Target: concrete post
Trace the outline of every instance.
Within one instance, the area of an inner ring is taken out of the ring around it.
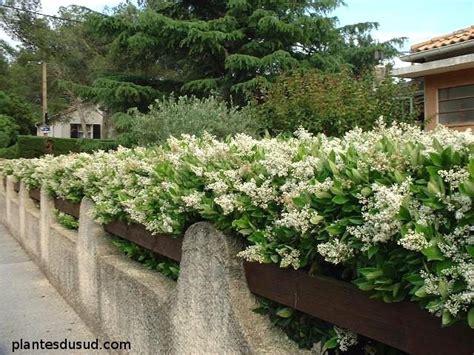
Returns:
[[[7,176],[6,185],[6,217],[5,221],[8,228],[10,229],[11,218],[12,208],[11,204],[14,197],[15,192],[14,189],[14,184],[16,180],[13,176]]]
[[[179,354],[192,353],[214,354],[241,353],[295,354],[308,352],[298,350],[292,342],[279,330],[271,326],[269,320],[253,312],[257,305],[255,298],[249,291],[246,283],[241,260],[235,256],[242,247],[235,238],[231,238],[218,231],[210,223],[203,222],[192,225],[186,232],[183,244],[183,254],[180,266],[180,274],[175,293],[172,297],[171,319],[174,348],[171,352]]]
[[[98,258],[99,256],[117,253],[117,251],[112,250],[112,247],[106,237],[106,233],[101,225],[93,220],[92,215],[94,206],[93,202],[86,198],[81,201],[78,236],[76,248],[78,267],[79,287],[81,303],[88,311],[87,317],[94,318],[99,314],[98,283]]]
[[[40,213],[40,247],[41,263],[46,271],[49,260],[49,243],[51,222],[53,217],[54,203],[52,198],[48,195],[46,190],[42,187],[40,194],[40,206],[41,204]]]
[[[29,201],[29,194],[25,184],[22,182],[20,182],[20,188],[18,193],[19,201],[19,226],[16,227],[19,229],[19,239],[21,245],[22,243],[23,247],[25,247],[24,243],[26,231],[25,225],[26,226],[25,216],[26,212],[26,205]]]
[[[6,177],[1,175],[0,176],[0,223],[6,224],[6,186],[4,186],[4,180],[6,183]]]

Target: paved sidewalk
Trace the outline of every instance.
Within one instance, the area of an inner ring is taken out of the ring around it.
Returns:
[[[38,268],[8,232],[4,226],[0,224],[0,355],[12,354],[12,342],[22,340],[35,341],[62,341],[66,339],[73,341],[82,340],[94,341],[95,337],[72,309],[57,292]],[[28,351],[15,351],[14,354],[65,354],[82,353],[69,350],[32,350]],[[91,353],[90,349],[87,353]]]

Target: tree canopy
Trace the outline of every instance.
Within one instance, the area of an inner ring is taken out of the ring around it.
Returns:
[[[328,14],[344,2],[338,0],[239,0],[221,1],[177,0],[172,1],[142,1],[137,7],[130,4],[118,8],[113,16],[91,16],[89,24],[97,33],[111,43],[111,54],[118,61],[127,61],[129,68],[149,67],[157,64],[180,75],[172,78],[178,81],[183,92],[201,95],[217,94],[227,99],[242,100],[246,95],[258,93],[270,85],[274,78],[287,70],[297,68],[316,68],[335,72],[343,64],[349,65],[355,73],[360,73],[376,64],[374,53],[377,49],[390,58],[396,53],[396,45],[400,43],[399,38],[379,44],[370,36],[370,31],[378,27],[377,23],[362,23],[338,28],[337,19]]]
[[[135,4],[127,1],[104,14],[79,6],[61,7],[56,17],[45,17],[38,14],[41,10],[40,0],[5,0],[5,4],[20,9],[0,8],[0,25],[15,39],[22,43],[15,49],[0,40],[0,88],[9,100],[19,100],[19,109],[29,113],[11,116],[23,133],[41,118],[41,69],[38,63],[46,61],[48,65],[48,100],[50,117],[85,101],[95,103],[109,119],[116,113],[136,108],[145,114],[155,100],[177,95],[194,95],[200,98],[212,96],[227,101],[228,105],[244,106],[251,102],[264,103],[281,76],[289,72],[310,72],[315,69],[328,73],[338,73],[344,68],[357,78],[362,77],[377,64],[374,53],[379,51],[389,58],[394,56],[401,38],[379,43],[370,34],[379,25],[374,22],[360,23],[341,27],[332,13],[338,7],[344,5],[342,0],[140,0]]]

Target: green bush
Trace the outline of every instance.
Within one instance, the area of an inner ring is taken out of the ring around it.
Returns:
[[[83,152],[91,152],[99,150],[104,150],[106,151],[111,150],[115,150],[118,146],[118,145],[117,141],[113,140],[109,140],[103,139],[104,140],[90,139],[84,139],[80,141],[80,151]]]
[[[92,152],[98,150],[109,150],[116,149],[118,145],[114,140],[75,139],[33,136],[23,136],[19,135],[15,147],[8,151],[0,149],[0,158],[5,158],[9,159],[14,158],[35,158],[40,157],[46,154],[52,154],[56,156],[76,152]]]
[[[47,153],[46,148],[47,139],[42,137],[34,136],[18,136],[17,145],[17,153],[19,158],[34,158],[39,157]]]
[[[18,147],[16,144],[12,146],[7,148],[0,148],[0,160],[1,158],[6,159],[14,159],[18,158],[18,156],[17,151]]]
[[[405,83],[397,83],[391,77],[379,82],[370,75],[356,77],[348,71],[344,70],[338,73],[326,73],[315,71],[301,71],[281,76],[277,82],[267,93],[261,102],[253,105],[253,112],[260,122],[261,126],[273,134],[286,133],[291,133],[301,126],[312,133],[322,133],[332,136],[339,136],[356,127],[360,127],[365,130],[373,128],[378,118],[382,115],[387,123],[394,121],[412,123],[417,119],[418,115],[416,108],[410,114],[410,100],[414,94],[414,88]]]
[[[73,152],[80,152],[81,150],[81,140],[76,139],[60,138],[48,138],[47,141],[51,146],[52,152],[50,152],[56,156],[59,155],[67,154]]]
[[[15,143],[18,132],[19,127],[17,126],[12,118],[8,116],[0,114],[0,148],[5,148],[10,146]]]
[[[162,101],[156,101],[148,113],[144,114],[136,110],[132,110],[127,114],[116,115],[114,119],[118,135],[117,139],[123,145],[129,146],[137,144],[142,145],[161,144],[170,136],[178,137],[182,134],[200,135],[205,131],[220,138],[237,133],[246,133],[254,136],[258,128],[249,111],[236,108],[228,108],[226,104],[213,97],[203,99],[183,96],[178,98],[173,97]]]

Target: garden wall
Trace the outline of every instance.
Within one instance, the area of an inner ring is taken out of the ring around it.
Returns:
[[[207,223],[197,223],[187,230],[183,242],[179,280],[175,282],[156,272],[151,271],[119,254],[111,242],[112,238],[104,229],[90,218],[91,201],[84,199],[81,204],[78,232],[67,230],[57,223],[53,213],[54,201],[42,190],[39,204],[32,200],[24,184],[20,184],[19,192],[15,191],[14,178],[9,175],[5,186],[0,183],[0,220],[39,266],[59,292],[97,335],[104,339],[130,341],[133,353],[251,353],[294,354],[302,352],[281,332],[272,326],[266,317],[257,314],[252,311],[258,304],[247,288],[241,261],[235,256],[241,247],[236,239],[229,238]]]

